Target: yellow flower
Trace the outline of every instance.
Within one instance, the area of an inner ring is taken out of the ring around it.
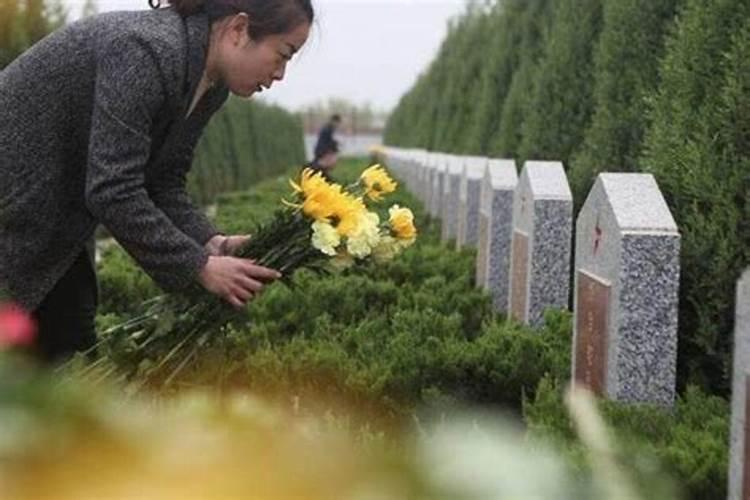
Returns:
[[[300,183],[298,184],[290,179],[289,182],[294,190],[306,197],[310,195],[310,193],[320,189],[324,185],[328,184],[326,180],[323,178],[321,173],[309,168],[305,168],[300,176]]]
[[[416,238],[417,232],[413,222],[413,215],[410,209],[406,208],[402,208],[397,205],[393,205],[389,210],[389,221],[393,232],[398,239],[404,241],[413,240]]]
[[[372,248],[376,246],[380,240],[379,225],[379,218],[377,214],[365,211],[360,214],[357,226],[347,239],[347,251],[353,256],[359,258],[364,258],[371,254]]]
[[[331,201],[337,197],[337,186],[328,184],[321,174],[310,169],[305,169],[300,176],[300,182],[298,184],[291,180],[289,182],[295,192],[301,195],[303,202],[299,205],[287,202],[286,205],[294,207],[301,208],[304,214],[318,221],[327,222],[330,216],[330,209]]]
[[[341,239],[337,231],[330,224],[323,222],[317,221],[312,224],[313,234],[311,241],[313,246],[325,254],[330,256],[334,256],[337,254],[336,247],[340,245]]]
[[[320,172],[316,172],[310,169],[305,169],[301,175],[299,184],[289,181],[295,191],[301,195],[303,199],[301,205],[288,204],[288,205],[302,208],[303,213],[319,222],[329,223],[335,227],[340,235],[344,236],[351,232],[357,224],[359,213],[365,210],[364,202],[343,191],[341,185],[328,183],[322,176]]]
[[[395,191],[397,184],[378,163],[368,168],[361,174],[360,179],[365,188],[365,195],[374,201],[380,201],[383,195]]]
[[[338,232],[341,236],[349,236],[355,232],[359,224],[361,217],[367,212],[366,208],[362,200],[342,192],[332,205],[332,217],[335,221],[335,225]]]

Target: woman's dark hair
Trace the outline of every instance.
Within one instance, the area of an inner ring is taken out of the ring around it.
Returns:
[[[211,21],[239,13],[246,13],[249,18],[249,33],[254,40],[258,41],[267,36],[289,32],[301,24],[312,24],[314,19],[314,11],[311,0],[166,0],[181,16],[185,17],[202,11],[206,13]],[[148,0],[152,8],[158,8],[161,4],[161,0]]]

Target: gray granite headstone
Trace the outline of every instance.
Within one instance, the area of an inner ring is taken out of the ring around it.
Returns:
[[[411,188],[412,193],[416,194],[419,200],[424,204],[424,179],[426,172],[426,165],[427,159],[430,153],[423,150],[416,150],[413,157],[414,175]]]
[[[733,500],[743,500],[750,497],[750,432],[748,432],[748,414],[750,407],[750,352],[750,268],[744,272],[737,286],[736,299],[736,311],[734,339],[731,427],[728,499]]]
[[[526,161],[514,194],[513,229],[511,252],[510,291],[508,308],[513,319],[534,326],[543,324],[544,311],[549,308],[568,309],[572,228],[572,194],[561,162]]]
[[[461,178],[464,162],[464,157],[449,155],[447,159],[448,166],[444,182],[443,202],[441,207],[442,219],[441,241],[446,242],[456,238],[458,215]]]
[[[384,150],[384,158],[386,165],[398,178],[404,180],[406,172],[405,161],[405,153],[401,148],[386,147]]]
[[[507,312],[509,296],[509,278],[512,230],[513,199],[518,180],[515,162],[511,160],[490,159],[482,184],[480,208],[479,241],[478,245],[476,285],[489,291],[495,310],[503,313]]]
[[[442,216],[441,209],[443,197],[445,172],[447,165],[446,155],[441,153],[437,153],[435,159],[435,163],[433,179],[432,194],[430,206],[430,213],[435,217],[439,218]]]
[[[428,152],[423,157],[419,188],[421,201],[426,208],[430,201],[431,176],[432,174],[433,158],[436,153]]]
[[[404,182],[406,187],[409,191],[414,192],[416,172],[416,168],[415,161],[417,154],[416,150],[409,149],[404,151]]]
[[[436,214],[432,212],[433,200],[435,196],[434,187],[434,180],[436,176],[439,163],[440,153],[430,153],[427,159],[427,173],[424,180],[425,184],[424,186],[425,196],[424,205],[427,213],[434,217]]]
[[[680,236],[674,220],[653,176],[649,174],[605,173],[599,175],[578,217],[576,228],[573,365],[573,380],[603,397],[624,402],[656,404],[669,407],[674,403],[676,372]]]
[[[408,151],[404,149],[397,148],[393,148],[392,151],[396,160],[396,170],[400,179],[403,183],[404,187],[408,189],[409,183],[410,168],[409,167],[410,156]]]
[[[481,187],[488,161],[487,157],[466,156],[462,174],[459,195],[459,206],[456,241],[456,249],[460,250],[463,246],[476,247],[479,239],[479,209],[481,194]]]

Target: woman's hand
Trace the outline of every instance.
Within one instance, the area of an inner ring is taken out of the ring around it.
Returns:
[[[251,239],[251,235],[234,235],[230,236],[216,235],[206,243],[205,247],[208,251],[210,255],[217,256],[227,256],[234,255]]]
[[[237,258],[229,256],[210,256],[207,263],[199,274],[198,279],[202,286],[211,292],[221,297],[236,308],[241,308],[250,300],[259,294],[265,284],[281,277],[281,273],[272,269],[257,265],[252,260]]]

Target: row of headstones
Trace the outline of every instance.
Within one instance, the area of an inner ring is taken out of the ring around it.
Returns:
[[[639,174],[600,174],[579,215],[576,228],[575,338],[573,377],[603,395],[628,401],[648,387],[656,388],[656,403],[671,402],[674,380],[679,233],[652,176]],[[558,271],[557,255],[564,254],[569,241],[571,197],[560,163],[526,162],[519,181],[513,161],[466,157],[387,149],[388,160],[426,204],[431,214],[443,218],[443,239],[457,238],[457,245],[478,245],[477,283],[491,291],[497,308],[529,323],[535,320],[528,315],[534,298],[531,287],[522,284],[537,278],[560,292],[547,273],[562,277],[559,282],[566,283],[568,278]],[[750,499],[750,298],[750,269],[746,270],[737,287],[733,371],[729,485],[728,499]],[[535,262],[534,248],[550,267],[539,265],[528,268],[528,261]],[[514,278],[520,292],[525,286],[526,294],[513,302]],[[546,243],[529,244],[534,238],[545,239]],[[540,276],[528,273],[535,269],[541,270]]]
[[[680,234],[653,176],[633,173],[600,173],[575,223],[574,326],[572,378],[601,396],[624,402],[647,402],[671,407],[675,398]],[[515,161],[462,156],[383,147],[381,153],[388,164],[424,204],[430,215],[442,219],[442,241],[456,241],[456,247],[477,247],[476,283],[490,292],[495,309],[529,325],[542,325],[546,308],[569,308],[573,199],[562,163],[527,161],[518,177]]]

